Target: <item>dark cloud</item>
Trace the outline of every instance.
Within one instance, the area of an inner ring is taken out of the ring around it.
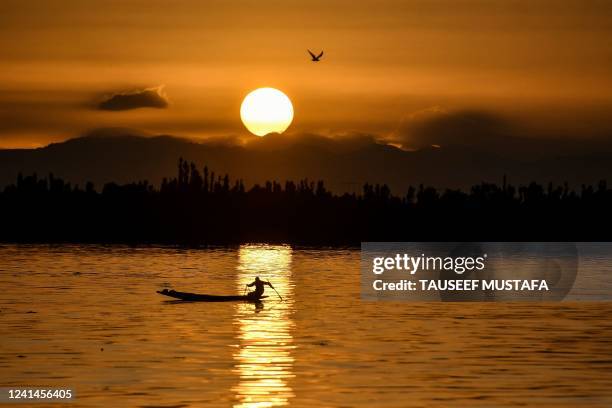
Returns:
[[[580,131],[579,127],[569,127],[561,128],[561,124],[567,122],[567,118],[559,120],[559,125],[556,130],[540,130],[536,119],[513,118],[505,115],[484,110],[449,111],[438,107],[434,107],[413,113],[405,118],[391,135],[382,139],[386,142],[406,150],[417,150],[430,148],[457,149],[502,155],[513,155],[517,158],[522,158],[561,155],[582,154],[605,151],[612,151],[612,140],[608,137],[598,137],[598,134],[609,134],[611,127],[603,122],[596,125],[576,113],[568,116],[578,123],[583,122],[592,124],[596,131],[590,128]]]
[[[123,93],[114,94],[108,99],[99,104],[99,109],[103,110],[118,111],[134,109],[147,107],[160,109],[167,108],[168,104],[168,100],[164,94],[162,87],[157,87]]]
[[[514,137],[518,131],[515,124],[499,115],[484,111],[475,110],[451,112],[438,107],[434,107],[413,113],[403,120],[398,128],[388,140],[408,150],[414,150],[434,146],[448,147],[453,146],[472,146],[477,145],[482,147],[500,144],[501,140]]]

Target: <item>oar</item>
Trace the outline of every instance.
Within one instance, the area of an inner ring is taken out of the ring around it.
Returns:
[[[270,282],[268,282],[270,287],[274,290],[279,297],[282,302],[283,300],[282,296],[278,293],[278,292],[272,285]]]

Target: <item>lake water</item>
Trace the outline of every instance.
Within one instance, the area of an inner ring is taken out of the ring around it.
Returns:
[[[518,406],[525,405],[565,407],[588,406],[612,407],[612,302],[514,303],[459,303],[365,302],[360,299],[359,250],[300,250],[285,246],[254,245],[228,249],[200,250],[87,246],[0,246],[0,386],[40,386],[73,387],[77,397],[70,407],[109,406],[159,407],[208,406],[271,407],[275,406],[412,407]],[[286,301],[280,302],[273,291],[262,306],[243,303],[180,303],[155,293],[165,287],[202,293],[240,294],[256,274],[272,282]]]

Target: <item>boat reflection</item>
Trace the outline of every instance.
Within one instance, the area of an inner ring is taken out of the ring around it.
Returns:
[[[270,296],[263,307],[245,303],[237,304],[235,323],[238,327],[238,348],[234,355],[235,369],[240,378],[239,383],[234,389],[237,401],[234,407],[270,407],[287,405],[294,394],[288,380],[294,376],[292,372],[294,360],[292,353],[294,347],[292,334],[293,326],[291,315],[293,305],[291,267],[292,250],[290,246],[246,245],[239,248],[239,258],[237,286],[241,294],[245,285],[252,282],[256,276],[270,281],[285,300],[281,302],[275,299],[276,295],[270,288],[266,288],[266,295]]]

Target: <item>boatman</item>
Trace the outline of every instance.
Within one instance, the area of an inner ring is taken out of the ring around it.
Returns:
[[[247,296],[254,298],[259,298],[263,295],[264,291],[264,288],[267,284],[270,288],[274,288],[273,287],[269,281],[264,281],[262,280],[257,276],[253,282],[249,284],[245,285],[248,287],[252,287],[255,286],[255,290],[253,292],[249,292]]]

